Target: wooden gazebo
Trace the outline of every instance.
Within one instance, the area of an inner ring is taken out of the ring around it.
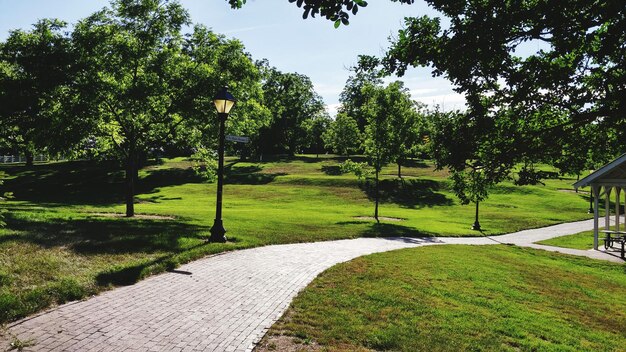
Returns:
[[[615,232],[621,232],[620,226],[626,231],[626,224],[620,225],[620,198],[623,192],[626,205],[626,192],[621,191],[626,188],[626,153],[616,159],[603,166],[584,178],[573,184],[575,188],[590,186],[594,201],[594,249],[598,250],[599,226],[599,201],[600,197],[604,196],[605,202],[605,231],[609,231],[611,222],[611,211],[610,203],[611,193],[615,194],[615,207],[614,216]]]

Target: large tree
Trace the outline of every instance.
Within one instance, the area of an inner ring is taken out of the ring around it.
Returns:
[[[359,130],[357,122],[352,117],[345,113],[339,112],[334,121],[332,121],[329,127],[324,133],[323,137],[325,142],[326,147],[332,149],[335,153],[348,156],[352,153],[354,153],[362,148],[362,134]]]
[[[271,112],[273,117],[268,126],[261,131],[261,153],[285,153],[293,155],[302,151],[308,144],[306,140],[306,121],[325,113],[325,108],[322,98],[315,92],[313,84],[307,76],[296,73],[284,73],[269,65],[265,62],[260,62],[259,65],[263,73],[263,82],[264,104]]]
[[[341,104],[338,110],[339,113],[344,113],[356,120],[360,133],[364,133],[367,122],[365,114],[362,110],[368,98],[365,94],[363,88],[368,85],[380,85],[384,82],[381,77],[380,66],[380,60],[372,56],[364,55],[359,55],[357,64],[350,68],[351,74],[347,80],[339,98]]]
[[[34,152],[55,152],[63,149],[81,137],[72,127],[82,123],[65,115],[63,107],[73,99],[69,86],[72,77],[73,59],[69,38],[64,32],[65,23],[54,19],[39,20],[30,31],[20,30],[11,31],[6,41],[0,44],[0,120],[1,124],[0,137],[15,151],[26,155],[26,165],[32,165]]]
[[[364,150],[367,157],[368,164],[374,168],[375,195],[375,206],[374,217],[379,223],[379,201],[380,197],[379,186],[379,175],[382,169],[393,157],[393,151],[389,142],[392,138],[392,116],[394,112],[398,89],[393,83],[386,87],[374,85],[366,85],[363,89],[364,93],[367,98],[363,111],[367,119],[367,124],[365,129]]]
[[[189,58],[183,74],[185,80],[178,104],[181,115],[185,117],[176,134],[170,136],[179,144],[200,148],[216,149],[218,128],[217,119],[213,98],[220,88],[227,85],[229,90],[237,100],[237,105],[231,112],[226,123],[226,134],[250,137],[252,143],[257,144],[260,131],[269,124],[271,117],[270,111],[263,104],[263,92],[261,84],[261,73],[239,40],[231,39],[213,32],[204,26],[196,25],[193,32],[185,37],[184,54]],[[240,143],[226,146],[231,151],[241,147]]]
[[[418,145],[422,144],[422,122],[423,118],[418,109],[424,109],[423,105],[412,100],[410,92],[401,81],[396,81],[388,85],[387,92],[389,96],[387,101],[390,105],[387,109],[387,113],[391,121],[389,126],[390,130],[389,134],[390,138],[388,142],[392,160],[396,163],[398,179],[402,177],[401,170],[401,166],[411,156],[416,154]]]
[[[78,54],[81,71],[76,80],[83,101],[89,102],[90,106],[84,117],[95,120],[98,127],[95,132],[101,146],[109,146],[109,150],[124,163],[126,174],[126,216],[133,216],[136,174],[139,160],[155,142],[166,138],[183,118],[178,113],[180,93],[185,84],[184,70],[188,60],[182,53],[182,42],[181,27],[189,23],[189,15],[178,3],[155,0],[114,0],[111,7],[97,12],[77,24],[73,33],[73,42]]]
[[[435,75],[447,77],[466,97],[468,104],[467,123],[473,126],[473,139],[464,153],[467,158],[457,158],[459,163],[448,165],[454,168],[462,167],[460,161],[473,159],[488,146],[491,150],[486,161],[503,172],[519,162],[530,161],[548,161],[559,157],[567,142],[580,133],[581,126],[597,125],[608,133],[617,133],[623,128],[626,114],[626,30],[626,8],[622,1],[582,1],[569,0],[556,3],[548,1],[429,1],[430,5],[439,11],[451,21],[448,28],[442,27],[440,18],[408,18],[387,56],[386,63],[390,70],[402,74],[408,66],[433,66]],[[536,52],[523,53],[524,43],[541,43],[542,49]]]
[[[622,133],[626,123],[626,58],[626,8],[622,0],[587,1],[565,0],[557,3],[547,0],[502,1],[498,0],[424,0],[443,18],[424,16],[405,19],[405,26],[394,39],[385,61],[388,71],[402,75],[409,66],[427,66],[433,68],[433,75],[448,78],[467,99],[469,122],[476,128],[474,141],[465,152],[467,158],[457,158],[460,162],[449,167],[463,169],[485,144],[495,149],[490,156],[492,165],[498,165],[499,173],[505,175],[516,163],[526,160],[540,161],[558,158],[566,142],[579,133],[581,127],[597,125],[609,135]],[[295,1],[303,9],[305,18],[310,14],[319,14],[333,21],[346,24],[350,14],[367,5],[365,1],[355,0]],[[234,8],[240,6],[246,1],[228,0]],[[410,5],[415,0],[396,0]],[[527,50],[538,45],[542,48],[533,52]]]
[[[303,126],[306,133],[306,137],[305,139],[308,152],[314,152],[318,158],[320,153],[325,151],[324,134],[330,127],[333,121],[326,111],[321,112],[310,119],[303,122]]]

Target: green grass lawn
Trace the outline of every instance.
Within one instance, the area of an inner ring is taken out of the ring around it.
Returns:
[[[586,250],[593,248],[594,236],[593,230],[589,231],[586,231],[575,234],[557,237],[537,242],[535,243],[546,245],[567,248]],[[599,248],[603,248],[604,244],[604,239],[607,235],[601,231],[605,229],[602,226],[599,230],[599,234],[598,243]],[[611,226],[610,229],[614,231],[616,226]],[[622,224],[621,228],[624,226]]]
[[[106,216],[101,213],[124,213],[123,172],[113,163],[67,162],[37,165],[28,169],[22,166],[1,166],[9,176],[1,190],[14,192],[15,198],[1,204],[7,226],[0,230],[0,322],[10,321],[58,303],[96,293],[111,286],[132,283],[146,276],[211,253],[271,244],[329,240],[367,236],[472,236],[478,234],[468,228],[473,223],[474,207],[460,205],[450,190],[445,171],[435,171],[431,162],[417,161],[403,168],[404,179],[395,178],[396,166],[391,165],[383,171],[381,216],[399,218],[403,221],[384,221],[380,224],[355,217],[373,215],[372,188],[350,175],[337,174],[337,165],[343,158],[300,156],[292,159],[261,162],[241,162],[231,158],[227,160],[224,193],[224,222],[229,242],[222,244],[206,244],[215,213],[215,184],[204,183],[190,170],[191,163],[182,157],[148,165],[141,170],[135,212],[159,216],[130,219]],[[547,180],[546,185],[517,187],[505,182],[493,189],[489,199],[481,204],[480,222],[486,234],[492,235],[586,218],[587,201],[584,195],[561,191],[571,188],[572,178]]]
[[[370,255],[337,265],[321,274],[298,295],[282,318],[273,326],[262,342],[259,351],[297,349],[341,351],[570,351],[623,351],[626,345],[626,271],[623,265],[511,246],[472,246],[449,245],[407,249]]]
[[[575,234],[557,237],[550,239],[537,242],[539,244],[559,247],[585,250],[593,248],[594,236],[593,230],[591,231],[586,231]],[[603,246],[603,241],[604,235],[600,233],[599,238],[599,246]]]

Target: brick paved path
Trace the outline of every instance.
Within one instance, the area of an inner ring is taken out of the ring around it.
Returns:
[[[175,271],[148,278],[134,285],[115,289],[85,301],[73,302],[17,322],[8,327],[9,332],[23,341],[31,341],[35,344],[24,351],[250,351],[265,332],[283,313],[295,295],[322,271],[337,263],[370,253],[424,245],[452,243],[463,244],[495,244],[505,242],[528,245],[532,239],[559,236],[565,232],[572,233],[590,229],[591,221],[584,221],[491,238],[368,238],[312,243],[269,246],[232,252],[205,258],[182,266]],[[0,343],[0,348],[8,347],[6,336]],[[612,255],[601,258],[611,260]]]

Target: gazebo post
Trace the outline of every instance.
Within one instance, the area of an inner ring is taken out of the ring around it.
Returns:
[[[620,230],[620,198],[621,188],[619,187],[615,187],[615,195],[616,199],[615,204],[615,230],[618,231]]]
[[[598,251],[598,245],[599,223],[599,200],[600,186],[593,184],[592,187],[592,193],[594,200],[594,249]]]
[[[605,190],[605,230],[610,230],[610,196],[612,189],[612,187],[608,186],[604,186]]]

